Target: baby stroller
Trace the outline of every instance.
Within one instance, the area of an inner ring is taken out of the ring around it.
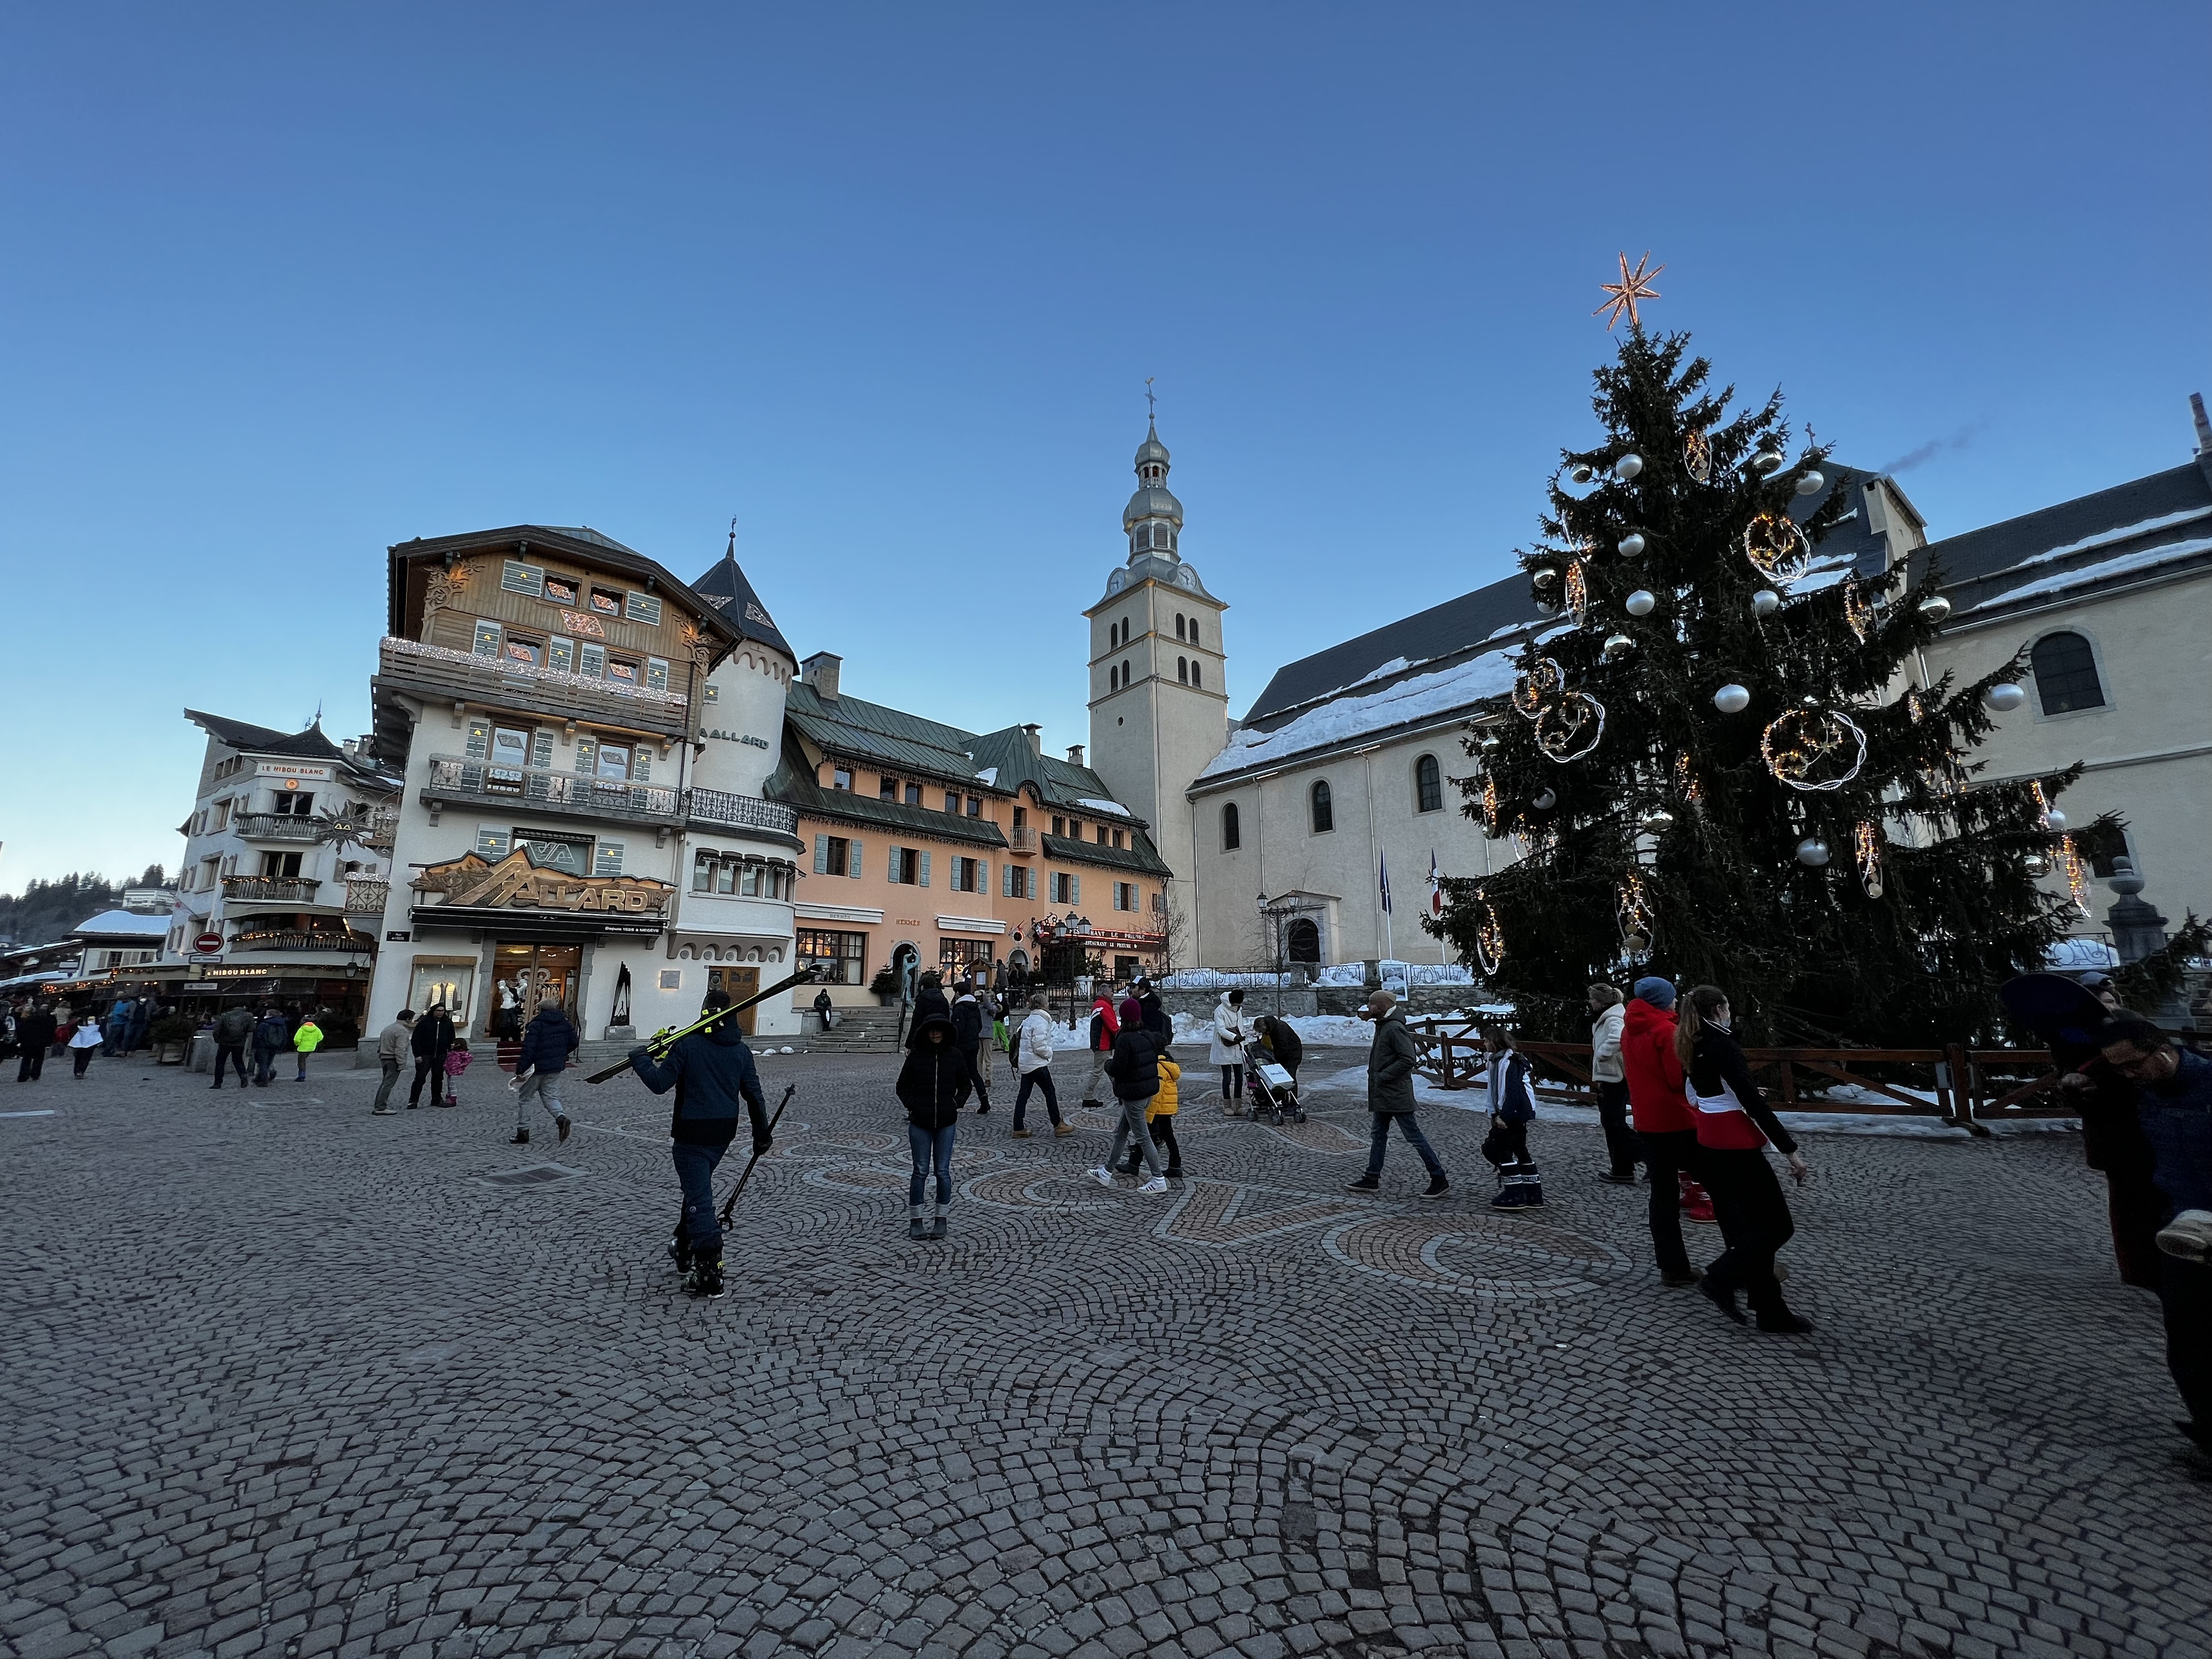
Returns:
[[[1266,1121],[1279,1126],[1286,1120],[1297,1123],[1306,1122],[1306,1115],[1297,1100],[1296,1081],[1287,1070],[1273,1061],[1257,1061],[1248,1065],[1247,1073],[1252,1097],[1251,1117],[1256,1121]]]

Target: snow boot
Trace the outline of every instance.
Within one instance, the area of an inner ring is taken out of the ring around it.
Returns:
[[[945,1206],[940,1205],[936,1210],[928,1235],[929,1240],[941,1242],[946,1237],[948,1224],[948,1212]]]
[[[918,1205],[910,1206],[910,1216],[908,1237],[910,1240],[918,1241],[927,1237],[927,1228],[925,1218],[925,1206]]]
[[[720,1257],[694,1256],[690,1270],[685,1279],[684,1288],[692,1297],[702,1299],[719,1299],[724,1296],[725,1289]]]

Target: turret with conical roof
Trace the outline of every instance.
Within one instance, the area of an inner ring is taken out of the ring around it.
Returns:
[[[1148,426],[1148,434],[1136,453],[1134,465],[1139,485],[1123,511],[1124,531],[1130,538],[1130,562],[1151,552],[1172,560],[1177,559],[1176,544],[1184,518],[1180,502],[1166,486],[1165,478],[1170,466],[1170,452],[1158,437],[1156,426]]]

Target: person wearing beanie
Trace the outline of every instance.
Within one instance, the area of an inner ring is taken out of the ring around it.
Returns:
[[[1692,1176],[1698,1163],[1694,1118],[1686,1097],[1684,1073],[1675,1054],[1674,988],[1662,978],[1647,977],[1638,980],[1624,1013],[1619,1053],[1635,1133],[1644,1155],[1650,1182],[1649,1225],[1656,1263],[1666,1285],[1681,1287],[1697,1284],[1680,1228],[1680,1210],[1691,1195]]]

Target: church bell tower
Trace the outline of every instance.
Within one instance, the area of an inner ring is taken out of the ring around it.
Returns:
[[[1123,512],[1127,556],[1108,577],[1103,597],[1085,612],[1091,623],[1091,763],[1115,795],[1146,821],[1155,846],[1176,874],[1177,908],[1192,914],[1195,866],[1188,786],[1226,744],[1227,714],[1222,615],[1228,606],[1207,591],[1194,568],[1180,556],[1183,507],[1167,486],[1170,454],[1152,425],[1134,459],[1137,487]]]

